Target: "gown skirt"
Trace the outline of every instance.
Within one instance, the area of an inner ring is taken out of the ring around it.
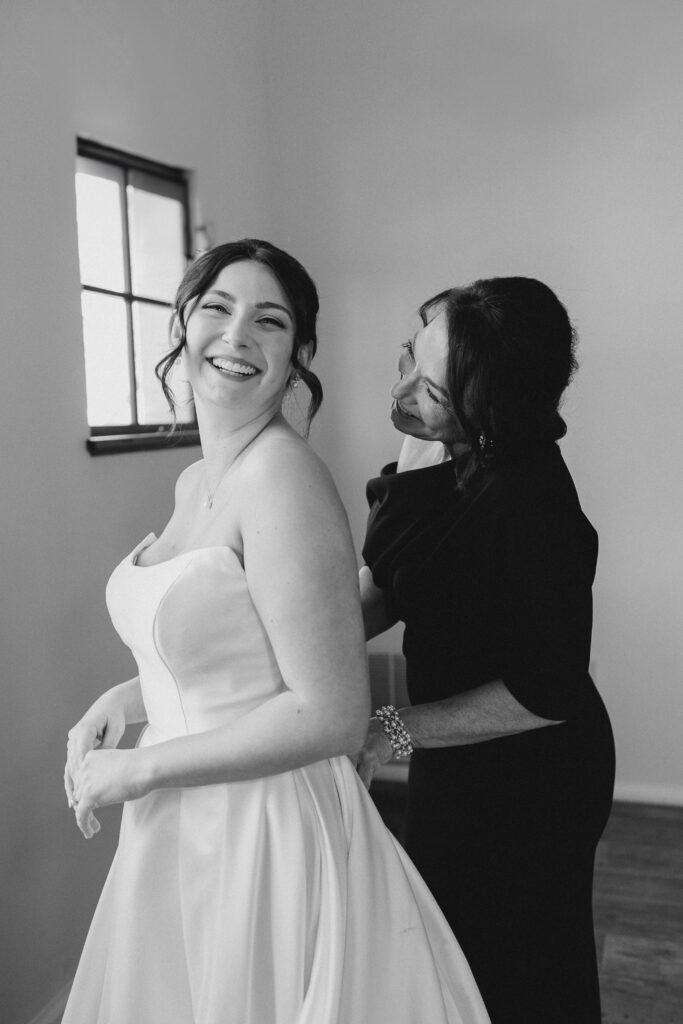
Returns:
[[[124,806],[118,848],[92,921],[62,1024],[488,1024],[489,1020],[470,969],[444,917],[411,861],[386,828],[349,759],[342,756],[260,779],[200,787],[157,790]],[[150,534],[113,573],[106,595],[115,625],[136,656],[149,720],[139,743],[146,745],[229,721],[282,691],[283,684],[264,630],[251,603],[239,557],[228,548],[205,548],[148,568],[136,565],[136,554],[154,539]]]

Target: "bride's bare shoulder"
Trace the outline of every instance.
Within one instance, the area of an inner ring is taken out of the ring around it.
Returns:
[[[183,498],[195,489],[198,483],[203,480],[203,472],[204,459],[199,459],[183,469],[177,479],[175,487],[175,493],[176,501]]]
[[[278,550],[284,542],[290,550],[298,550],[303,542],[308,551],[338,552],[344,559],[352,558],[352,549],[347,516],[330,472],[325,464],[305,440],[293,432],[271,431],[250,453],[239,482],[236,511],[245,545],[252,543],[273,544]]]
[[[245,461],[243,474],[244,482],[251,495],[266,493],[276,502],[280,498],[293,497],[303,501],[304,494],[312,489],[338,501],[336,489],[329,469],[305,439],[288,427],[278,427],[264,434]]]

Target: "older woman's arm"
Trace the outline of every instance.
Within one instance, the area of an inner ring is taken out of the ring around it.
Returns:
[[[384,632],[393,626],[398,621],[396,617],[391,615],[387,607],[384,592],[375,585],[370,568],[364,564],[359,571],[359,582],[366,641]]]
[[[399,715],[416,749],[458,746],[496,739],[560,723],[559,721],[542,718],[529,711],[515,699],[501,679],[477,687],[443,700],[399,709]],[[366,742],[357,762],[359,774],[368,787],[375,772],[392,758],[393,750],[381,723],[373,717],[370,724]]]
[[[399,714],[411,736],[414,748],[424,748],[463,745],[499,738],[559,723],[559,721],[540,717],[530,711],[517,701],[501,679],[477,687],[441,701],[400,709]]]

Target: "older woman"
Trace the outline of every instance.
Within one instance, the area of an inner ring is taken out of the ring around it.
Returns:
[[[351,763],[364,738],[369,700],[356,564],[344,511],[326,468],[280,413],[287,390],[303,379],[318,407],[322,388],[308,366],[316,350],[317,289],[301,264],[268,242],[247,239],[210,250],[190,266],[178,291],[172,335],[174,346],[160,370],[163,383],[177,358],[192,387],[204,458],[180,474],[174,509],[160,536],[149,534],[114,570],[106,593],[114,624],[137,658],[139,675],[102,695],[71,731],[64,782],[79,828],[88,839],[99,830],[96,808],[125,801],[119,847],[92,924],[62,1024],[226,1024],[362,1024],[372,1021],[400,1024],[487,1024],[487,1017],[470,971],[439,909],[409,861],[383,826]],[[148,722],[136,750],[115,750],[126,722]]]
[[[584,514],[556,441],[566,432],[557,407],[574,369],[574,335],[565,309],[550,289],[532,278],[498,278],[442,292],[422,305],[422,328],[403,347],[391,416],[395,426],[408,437],[400,459],[367,485],[371,509],[361,579],[367,636],[374,636],[399,620],[405,623],[404,644],[411,707],[382,709],[372,723],[358,767],[367,784],[378,766],[414,747],[408,784],[407,849],[442,907],[466,954],[494,1024],[598,1024],[600,1005],[591,902],[594,852],[611,808],[614,771],[613,739],[607,713],[588,672],[592,616],[591,589],[597,558],[597,535]]]

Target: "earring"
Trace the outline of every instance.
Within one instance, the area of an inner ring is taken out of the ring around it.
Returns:
[[[297,388],[301,379],[300,375],[296,372],[290,379],[290,384],[293,389]]]
[[[487,454],[487,452],[490,453],[493,447],[493,441],[489,440],[484,432],[482,431],[479,436],[478,441],[479,450],[481,455],[483,456]]]

